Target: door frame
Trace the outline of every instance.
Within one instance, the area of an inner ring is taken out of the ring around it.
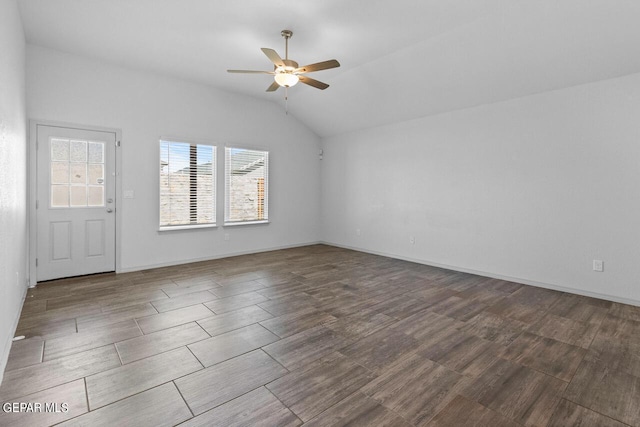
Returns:
[[[28,140],[29,138],[28,151],[27,180],[28,184],[28,223],[29,223],[27,240],[28,244],[28,279],[29,287],[35,287],[37,283],[37,270],[36,266],[37,250],[37,212],[36,208],[37,188],[37,126],[45,126],[114,133],[116,141],[115,156],[116,185],[115,192],[115,204],[116,208],[115,217],[115,273],[121,273],[121,235],[122,213],[121,205],[122,183],[122,174],[121,170],[122,160],[122,133],[120,129],[40,119],[30,119],[29,123]]]

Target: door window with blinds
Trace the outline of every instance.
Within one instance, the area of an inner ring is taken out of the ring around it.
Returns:
[[[214,226],[216,221],[215,187],[216,167],[216,146],[177,141],[160,140],[160,230],[166,230],[187,227],[195,227]]]
[[[239,148],[225,147],[225,225],[268,222],[268,179],[269,157],[268,151],[251,150]]]

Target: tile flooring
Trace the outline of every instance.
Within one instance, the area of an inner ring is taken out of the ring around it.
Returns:
[[[0,425],[21,426],[73,425],[164,426],[234,426],[360,425],[365,426],[640,426],[640,308],[321,245],[304,247],[117,275],[105,274],[43,283],[29,291],[16,334],[28,337],[13,344],[0,392],[0,402],[66,403],[69,411],[14,414],[0,412]]]

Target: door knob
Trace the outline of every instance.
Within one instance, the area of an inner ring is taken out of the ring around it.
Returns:
[[[112,213],[113,211],[113,209],[109,208],[105,211],[107,211],[107,213]]]

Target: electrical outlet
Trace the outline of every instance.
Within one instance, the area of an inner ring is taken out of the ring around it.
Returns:
[[[593,270],[599,272],[603,272],[604,270],[604,262],[601,260],[593,260]]]
[[[229,241],[230,239],[230,237],[228,233],[225,233],[224,235],[224,239],[225,241]]]
[[[359,236],[361,235],[361,231],[360,229],[356,229],[356,235]]]
[[[414,236],[410,236],[409,239],[409,243],[413,245],[415,244],[415,238]]]

